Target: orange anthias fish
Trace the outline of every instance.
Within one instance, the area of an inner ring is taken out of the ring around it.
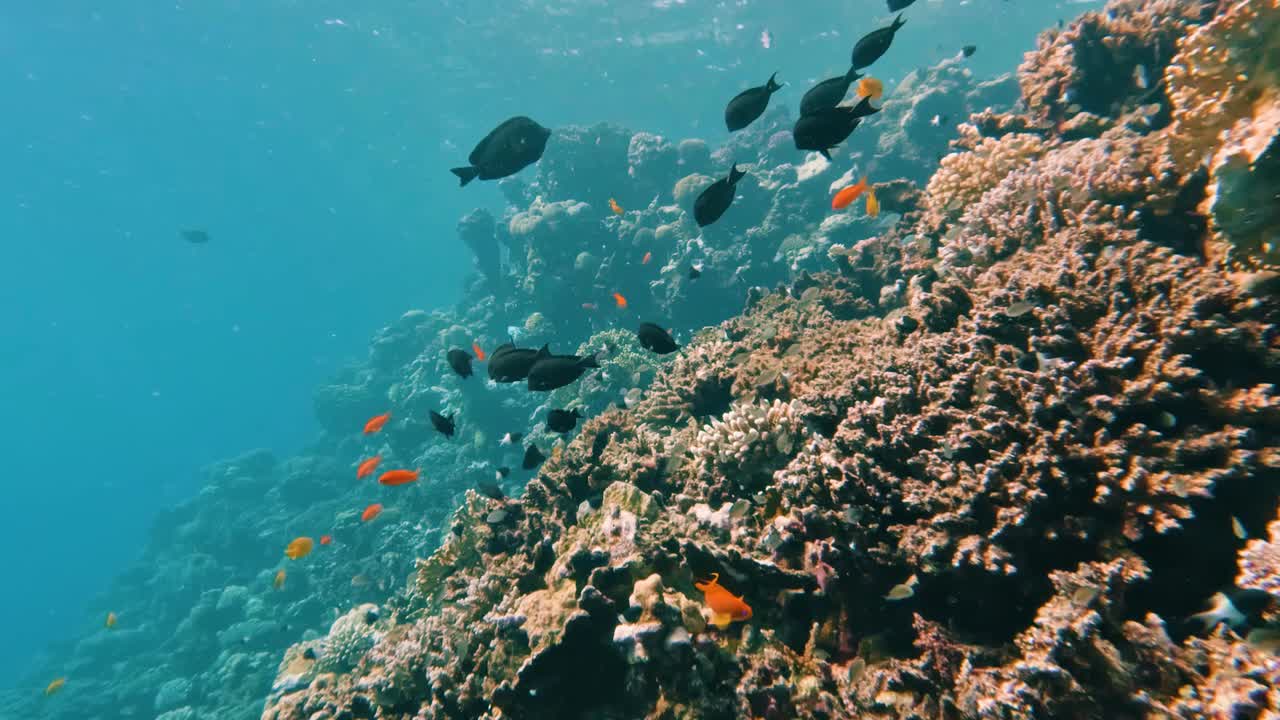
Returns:
[[[406,470],[400,469],[387,471],[380,476],[378,483],[389,486],[396,486],[408,484],[417,481],[420,475],[419,471],[415,470]]]
[[[652,257],[652,253],[648,251],[644,255],[642,259],[642,264],[647,264],[651,261]]]
[[[59,677],[50,682],[43,692],[46,697],[51,696],[59,692],[64,686],[66,682],[66,677]]]
[[[609,205],[612,212],[616,215],[621,215],[625,212],[623,208],[619,205],[615,199],[611,198],[609,200]]]
[[[115,627],[117,623],[118,619],[116,613],[112,612],[108,612],[106,619],[104,624],[106,629],[111,629]]]
[[[486,358],[486,354],[478,343],[473,342],[472,349],[475,356],[478,361],[484,361]]]
[[[383,511],[383,505],[379,503],[373,503],[366,507],[361,516],[361,520],[366,523],[376,518]]]
[[[752,617],[752,610],[741,597],[733,595],[718,583],[718,573],[713,573],[711,579],[707,582],[695,583],[695,587],[703,592],[706,605],[713,612],[712,622],[722,629],[726,628],[734,621],[744,621]]]
[[[866,205],[866,214],[873,218],[878,216],[880,207],[877,196],[872,188],[867,194]]]
[[[389,412],[374,417],[367,421],[364,427],[364,434],[370,434],[380,432],[391,417],[391,413]]]
[[[858,81],[856,88],[856,94],[860,97],[870,97],[873,101],[881,98],[883,94],[883,83],[879,80],[872,77],[864,77]]]
[[[327,534],[321,536],[319,540],[320,544],[326,546],[332,544],[332,536]]]
[[[276,574],[273,581],[274,588],[278,590],[284,586],[286,579],[286,572],[284,569],[280,569]]]
[[[381,460],[381,456],[374,456],[363,461],[358,465],[357,472],[357,479],[362,479],[370,475],[374,472]]]
[[[845,187],[836,193],[832,200],[831,206],[833,210],[839,210],[847,207],[855,201],[868,187],[868,179],[864,175],[859,182],[853,185]]]
[[[285,555],[291,559],[296,560],[306,556],[311,552],[314,547],[314,541],[309,537],[302,536],[295,539],[288,544],[285,550]]]
[[[612,296],[616,304],[619,309],[626,309],[628,305],[626,298],[622,294],[615,292]]]

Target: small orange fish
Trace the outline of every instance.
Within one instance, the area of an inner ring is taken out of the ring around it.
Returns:
[[[832,200],[831,206],[833,210],[839,210],[849,206],[868,188],[868,179],[864,176],[859,182],[853,185],[845,187],[836,193]]]
[[[358,465],[357,472],[357,479],[362,479],[370,475],[374,472],[381,460],[381,456],[374,456],[363,461]]]
[[[642,261],[642,265],[648,264],[652,258],[652,253],[648,251],[643,255]]]
[[[597,305],[595,303],[585,302],[581,304],[582,309],[586,310],[593,311],[597,309]]]
[[[628,305],[627,300],[622,294],[616,292],[612,294],[612,295],[617,307],[620,309],[626,309]]]
[[[362,522],[369,522],[376,518],[383,511],[383,505],[379,503],[373,503],[366,507],[361,516]]]
[[[396,486],[408,484],[418,480],[420,475],[419,471],[415,470],[409,470],[400,469],[388,471],[382,474],[379,479],[379,483],[388,486]]]
[[[486,354],[478,343],[473,342],[472,349],[475,356],[478,361],[484,361],[486,358]]]
[[[320,544],[326,546],[332,544],[332,536],[327,534],[321,536],[319,540]]]
[[[711,579],[707,582],[695,583],[695,587],[704,592],[704,598],[708,608],[712,610],[713,617],[712,622],[722,629],[726,628],[734,621],[744,621],[752,617],[752,610],[741,597],[732,595],[728,590],[718,584],[718,573],[713,573]]]
[[[285,555],[291,559],[296,560],[306,556],[311,552],[314,546],[314,541],[309,537],[303,536],[295,539],[288,544],[285,550]]]
[[[616,215],[623,215],[625,211],[617,202],[615,199],[611,198],[609,200],[609,205],[612,212]]]
[[[866,214],[873,218],[878,216],[880,207],[877,197],[873,189],[868,191],[866,202]]]
[[[46,697],[52,696],[62,690],[66,682],[66,677],[59,677],[50,682],[43,692]]]
[[[112,612],[108,612],[106,619],[104,624],[107,629],[111,629],[115,627],[118,619],[116,613]]]
[[[273,581],[274,588],[278,590],[284,587],[286,579],[286,572],[284,569],[280,569],[276,574]]]
[[[860,97],[869,97],[873,100],[877,100],[881,98],[883,94],[883,83],[879,80],[872,77],[864,77],[857,82],[856,94]]]
[[[364,434],[370,434],[380,432],[391,417],[391,412],[382,414],[369,419],[364,427]]]

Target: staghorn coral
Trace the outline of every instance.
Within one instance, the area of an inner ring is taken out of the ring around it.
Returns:
[[[1172,161],[1178,171],[1188,175],[1208,157],[1208,193],[1202,208],[1209,215],[1214,236],[1206,251],[1212,260],[1230,269],[1280,270],[1280,243],[1274,197],[1280,186],[1280,152],[1276,138],[1280,136],[1280,50],[1280,4],[1273,0],[1235,2],[1227,11],[1180,40],[1177,54],[1164,73],[1171,106],[1171,122],[1164,134]]]
[[[925,190],[925,211],[931,217],[929,225],[937,230],[950,221],[958,218],[971,206],[979,201],[984,193],[997,186],[1006,175],[1032,161],[1044,152],[1043,140],[1037,135],[1022,133],[1012,133],[999,138],[983,138],[972,150],[962,153],[954,153],[943,158],[938,169],[930,179]]]

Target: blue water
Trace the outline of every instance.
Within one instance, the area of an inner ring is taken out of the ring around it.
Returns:
[[[887,19],[881,0],[763,1],[751,4],[667,3],[554,4],[569,14],[544,13],[549,3],[463,0],[397,3],[254,1],[5,2],[0,9],[0,241],[2,340],[0,344],[0,454],[5,466],[0,556],[6,591],[0,595],[0,686],[11,684],[45,650],[99,625],[85,608],[137,556],[156,512],[197,493],[195,470],[207,463],[262,446],[286,455],[315,436],[310,393],[346,361],[362,358],[371,333],[410,308],[444,308],[458,299],[472,259],[454,233],[455,219],[478,204],[501,210],[494,185],[458,186],[448,171],[490,127],[511,114],[529,114],[548,126],[609,120],[639,130],[721,141],[723,99],[779,70],[793,105],[809,82],[836,73],[855,36]],[[971,67],[979,77],[1012,70],[1038,30],[1087,6],[975,0],[967,4],[920,0],[900,41],[879,71],[888,81],[977,43]],[[186,244],[179,230],[206,229],[208,245]],[[774,38],[768,51],[758,41],[764,29]]]

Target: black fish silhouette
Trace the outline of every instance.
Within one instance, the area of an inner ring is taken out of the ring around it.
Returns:
[[[887,0],[887,4],[889,12],[898,12],[913,4],[916,0]]]
[[[970,57],[974,55],[977,49],[977,45],[966,45],[962,47],[962,53],[965,58]]]
[[[547,457],[534,445],[527,446],[527,448],[522,460],[522,469],[529,470],[538,467]]]
[[[203,244],[209,242],[210,236],[206,231],[193,229],[189,229],[180,231],[181,237],[188,242],[194,244]]]
[[[728,130],[732,132],[745,128],[764,113],[767,108],[771,95],[784,86],[775,82],[776,74],[775,72],[764,85],[750,88],[740,93],[731,100],[726,107],[725,114],[725,120]]]
[[[550,356],[549,347],[545,345],[539,350],[515,348],[512,344],[504,344],[498,348],[490,355],[487,370],[489,377],[496,382],[505,383],[517,382],[527,378],[532,367],[538,359]]]
[[[739,171],[735,163],[731,168],[729,175],[714,182],[699,195],[694,204],[694,214],[696,222],[700,227],[704,227],[717,221],[731,205],[736,193],[735,187],[738,181],[746,175],[746,171]]]
[[[461,378],[468,378],[473,374],[472,365],[472,358],[470,354],[463,350],[459,349],[452,349],[448,351],[446,358],[449,365]]]
[[[637,334],[640,344],[645,348],[659,355],[664,355],[676,351],[678,347],[671,335],[661,327],[653,323],[643,322],[639,327]]]
[[[812,114],[818,111],[834,107],[843,100],[851,84],[862,76],[856,70],[851,68],[844,76],[833,77],[820,82],[808,90],[802,98],[800,106],[800,112],[802,116]]]
[[[587,369],[599,368],[597,355],[582,357],[572,355],[560,356],[540,353],[528,372],[528,388],[532,391],[548,391],[569,385],[580,377]]]
[[[571,411],[562,409],[553,409],[549,412],[546,424],[549,429],[555,432],[563,434],[572,431],[576,426],[578,420],[583,417],[576,408]]]
[[[430,422],[436,430],[447,437],[453,437],[455,430],[455,426],[452,415],[447,417],[440,414],[435,411],[429,411]]]
[[[506,120],[482,139],[467,158],[471,166],[452,168],[451,172],[460,178],[460,183],[463,187],[474,179],[489,180],[507,177],[538,161],[543,153],[551,131],[526,116],[518,116]]]
[[[897,31],[905,22],[899,14],[890,26],[875,30],[862,37],[855,45],[851,53],[851,65],[855,68],[861,69],[872,64],[882,56],[889,48]]]
[[[865,97],[854,107],[841,106],[819,111],[811,115],[803,116],[799,119],[793,129],[793,138],[797,149],[818,151],[830,161],[829,150],[847,139],[861,121],[862,117],[879,111],[872,106],[870,97]]]

